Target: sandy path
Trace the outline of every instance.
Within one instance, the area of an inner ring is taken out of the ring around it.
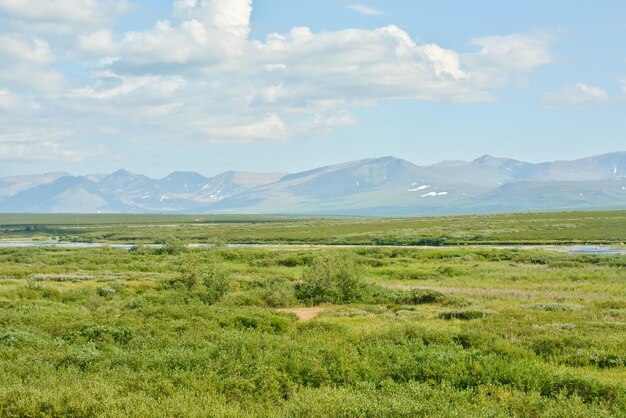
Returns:
[[[325,308],[315,307],[311,307],[309,308],[292,308],[278,309],[278,311],[288,313],[294,313],[299,319],[306,320],[311,320],[325,312],[326,310]]]

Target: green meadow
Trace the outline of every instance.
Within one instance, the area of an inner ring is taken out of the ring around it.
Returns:
[[[73,215],[35,216],[1,215],[2,239],[57,239],[101,242],[166,243],[158,248],[138,245],[130,250],[111,248],[0,248],[0,417],[98,416],[341,417],[621,417],[626,416],[626,255],[572,254],[563,251],[455,244],[524,243],[607,243],[617,246],[626,241],[625,211],[400,219],[203,217],[177,219],[153,217],[81,216],[80,226],[73,223]],[[220,244],[239,242],[284,243],[434,244],[442,247],[301,247],[231,248]],[[184,243],[216,243],[212,248],[187,248]]]
[[[175,239],[190,243],[238,243],[392,245],[520,244],[569,244],[598,243],[617,244],[626,243],[626,210],[619,211],[504,214],[498,215],[385,218],[315,217],[227,215],[87,215],[81,214],[35,215],[0,214],[0,240],[15,239],[38,240],[59,239],[69,241],[122,243],[162,243],[169,239]]]

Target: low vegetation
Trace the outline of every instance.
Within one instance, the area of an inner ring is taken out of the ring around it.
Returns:
[[[0,214],[0,239],[33,239],[40,240],[59,239],[63,241],[144,244],[162,244],[165,252],[178,251],[181,242],[217,245],[262,243],[287,244],[449,246],[471,244],[626,244],[626,211],[622,211],[545,213],[407,218],[340,218],[324,217],[310,218],[287,216],[179,215],[32,215]]]
[[[624,285],[626,257],[618,255],[579,255],[538,250],[471,248],[207,248],[192,249],[174,242],[169,247],[124,249],[0,248],[0,416],[376,416],[513,416],[596,417],[623,416],[626,409],[626,289]]]

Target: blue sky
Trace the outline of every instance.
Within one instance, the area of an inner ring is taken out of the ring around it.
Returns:
[[[120,167],[158,177],[179,169],[211,175],[230,169],[249,171],[296,171],[349,160],[392,155],[425,165],[448,159],[471,160],[485,153],[535,162],[573,158],[626,149],[626,5],[621,1],[475,1],[442,0],[436,1],[248,0],[38,0],[0,0],[0,176],[62,170],[78,174],[112,171]]]

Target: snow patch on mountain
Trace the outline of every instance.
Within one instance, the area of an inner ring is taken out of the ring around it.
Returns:
[[[412,192],[424,190],[432,187],[433,186],[427,185],[421,185],[417,187],[414,187],[419,183],[413,183],[411,188],[408,189],[409,192]]]

